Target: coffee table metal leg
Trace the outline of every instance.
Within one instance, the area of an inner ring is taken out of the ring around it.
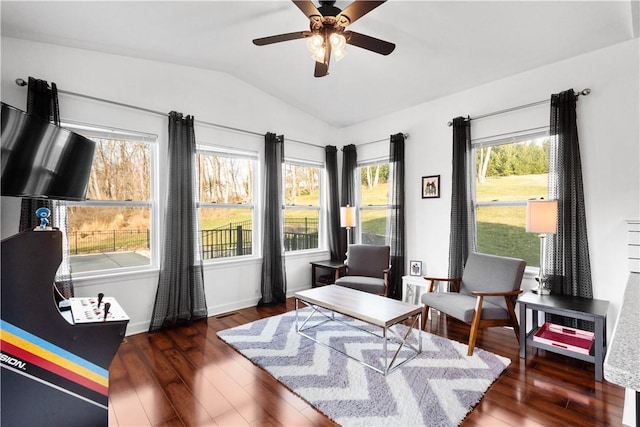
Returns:
[[[336,348],[317,340],[303,331],[311,329],[333,320],[346,324],[345,322],[335,318],[335,312],[331,311],[331,316],[321,312],[318,305],[309,305],[312,309],[312,313],[307,317],[301,325],[298,324],[298,301],[296,298],[296,332],[301,335],[317,343],[332,349],[344,355],[357,361],[361,364],[370,368],[386,376],[414,358],[422,352],[422,347],[421,330],[419,326],[421,321],[421,312],[414,316],[413,324],[408,328],[406,333],[402,336],[388,327],[382,327],[382,336],[356,326],[348,325],[354,328],[378,337],[383,340],[384,361],[384,365],[383,369],[379,369]],[[389,337],[388,332],[392,332],[393,335],[399,339],[398,348],[395,352],[391,362],[388,362],[388,345]],[[401,350],[405,347],[409,349],[413,350],[414,354],[401,362],[394,366],[394,363]],[[305,326],[314,313],[319,313],[327,319],[319,324],[305,327]],[[418,332],[418,348],[407,342],[407,339],[417,326]]]
[[[419,313],[418,316],[418,322],[417,326],[418,332],[419,352],[420,353],[422,353],[422,327],[421,329],[422,321],[422,313]]]
[[[420,332],[420,327],[418,327],[418,350],[408,342],[407,344],[407,340],[412,333],[416,326],[420,326],[421,317],[419,313],[414,319],[412,324],[407,330],[403,337],[391,329],[389,329],[399,340],[399,345],[391,361],[387,363],[387,345],[388,337],[386,333],[386,327],[384,330],[384,335],[385,343],[384,341],[385,361],[385,375],[391,372],[412,360],[415,357],[422,352],[422,344]],[[403,361],[394,366],[394,363],[401,350],[405,347],[414,351],[413,356],[409,357]]]
[[[384,362],[385,360],[384,367],[384,375],[386,376],[389,372],[389,365],[387,362],[388,358],[387,353],[387,345],[388,341],[387,332],[387,327],[386,327],[384,328],[383,329],[383,342]]]

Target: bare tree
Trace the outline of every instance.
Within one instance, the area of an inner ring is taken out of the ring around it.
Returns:
[[[477,178],[479,183],[484,184],[485,182],[487,169],[489,164],[490,156],[492,147],[491,146],[479,149],[479,154],[480,157],[479,162],[479,166],[478,174]]]

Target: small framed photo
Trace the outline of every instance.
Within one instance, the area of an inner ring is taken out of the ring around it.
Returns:
[[[422,199],[431,198],[440,198],[440,175],[434,175],[432,176],[426,176],[422,177]]]
[[[412,261],[414,260],[410,261],[410,275],[413,276],[421,276],[422,274],[422,262],[420,261]]]

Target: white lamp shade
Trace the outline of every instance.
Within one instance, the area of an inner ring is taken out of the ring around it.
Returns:
[[[557,232],[557,215],[558,209],[557,204],[557,200],[537,200],[533,201],[528,201],[526,213],[526,231],[533,233],[549,233],[553,234]]]
[[[340,208],[340,219],[341,227],[347,227],[351,228],[356,226],[356,207],[345,206]]]

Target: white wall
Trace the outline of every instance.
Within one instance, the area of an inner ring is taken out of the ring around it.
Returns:
[[[636,218],[640,211],[639,40],[627,42],[510,77],[341,130],[339,140],[358,142],[372,140],[382,134],[408,132],[410,136],[406,143],[407,260],[422,260],[425,273],[436,276],[446,275],[448,270],[449,221],[451,187],[452,129],[446,124],[457,116],[476,116],[550,98],[550,94],[573,88],[576,92],[588,87],[593,91],[589,96],[580,97],[577,104],[578,126],[583,169],[587,224],[594,291],[594,297],[610,301],[608,329],[610,337],[619,308],[628,272],[626,261],[626,218]],[[515,124],[514,129],[539,126],[541,116],[548,123],[548,108],[540,114],[540,107],[534,107],[523,121],[523,111],[500,117]],[[420,181],[422,176],[441,174],[441,199],[421,199]],[[499,131],[490,125],[491,119],[472,121],[471,130],[472,138],[491,135]]]
[[[406,148],[406,175],[408,250],[406,259],[422,260],[424,272],[431,275],[447,274],[451,180],[451,128],[446,125],[455,115],[474,116],[540,100],[567,89],[591,88],[592,94],[578,101],[578,122],[584,174],[588,229],[595,297],[611,301],[608,330],[612,331],[626,279],[626,231],[624,219],[640,216],[640,164],[638,39],[497,81],[348,128],[335,129],[226,74],[173,65],[59,47],[2,37],[2,101],[24,109],[26,89],[17,87],[13,80],[30,76],[56,82],[60,89],[105,98],[160,111],[177,110],[201,120],[261,132],[274,131],[287,137],[320,145],[343,143],[363,144],[399,132],[410,133]],[[210,315],[256,304],[258,299],[260,280],[260,260],[221,263],[205,267],[206,292]],[[147,330],[157,281],[157,271],[128,277],[107,277],[78,281],[77,295],[94,295],[101,291],[118,299],[132,318],[128,333]],[[62,117],[158,134],[162,154],[165,146],[166,121],[154,115],[62,95],[60,99]],[[310,286],[309,261],[326,258],[328,252],[288,255],[286,266],[290,291]],[[437,199],[420,199],[420,177],[441,174],[441,197]],[[2,236],[15,233],[16,203],[2,201]],[[224,144],[232,139],[228,132],[200,125],[195,134],[207,142]],[[386,155],[389,144],[384,142],[358,147],[358,160]],[[324,158],[324,150],[292,145],[291,155]],[[262,139],[249,137],[241,141],[262,154]],[[488,125],[472,121],[472,132]]]
[[[2,101],[24,110],[26,105],[26,88],[15,85],[16,77],[26,79],[30,76],[56,83],[60,90],[98,97],[161,112],[177,111],[195,116],[196,121],[214,123],[264,134],[269,131],[285,135],[285,139],[292,139],[318,145],[318,148],[289,141],[284,155],[307,160],[324,161],[324,146],[334,140],[335,129],[228,74],[181,66],[37,43],[2,37]],[[261,260],[257,257],[251,260],[222,262],[205,265],[205,288],[209,314],[217,314],[257,304],[260,294]],[[108,275],[75,281],[76,296],[92,296],[102,292],[117,299],[131,318],[127,334],[147,331],[153,305],[158,277],[157,268],[150,271],[128,275]],[[61,118],[158,135],[160,166],[165,164],[167,117],[60,93]],[[263,156],[264,137],[230,131],[196,123],[197,142],[253,150]],[[309,261],[328,258],[327,251],[312,251],[286,257],[288,292],[310,287],[310,270]],[[2,238],[18,232],[19,199],[2,197]],[[158,172],[160,200],[164,199],[166,179],[162,166]],[[162,224],[162,209],[157,213]]]

